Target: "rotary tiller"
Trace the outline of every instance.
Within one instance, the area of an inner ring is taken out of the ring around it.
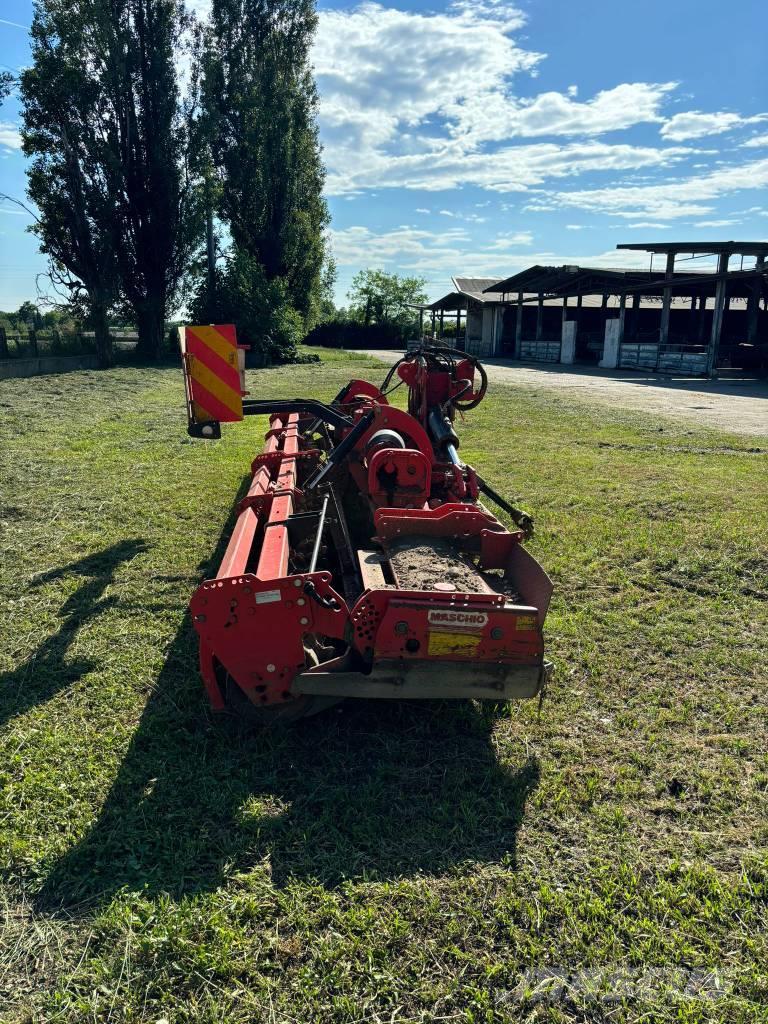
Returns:
[[[237,519],[217,575],[200,586],[191,600],[191,616],[200,640],[200,671],[213,709],[256,712],[265,719],[302,717],[347,697],[394,699],[471,698],[497,701],[533,697],[542,692],[548,673],[542,630],[552,590],[551,581],[522,543],[533,531],[530,517],[504,500],[460,456],[454,415],[475,408],[484,398],[488,379],[479,360],[443,346],[426,344],[396,361],[380,388],[362,380],[351,380],[329,404],[312,399],[245,400],[233,328],[182,328],[190,435],[202,438],[220,437],[220,422],[257,414],[270,416],[264,449],[253,461],[251,485],[237,507]],[[507,514],[517,528],[509,531],[480,500],[482,494]],[[408,412],[389,404],[389,394],[402,384],[408,388]]]

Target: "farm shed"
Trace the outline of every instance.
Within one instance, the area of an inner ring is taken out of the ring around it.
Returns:
[[[502,321],[503,305],[496,296],[485,294],[485,290],[494,284],[494,278],[452,277],[454,289],[432,303],[420,307],[422,330],[424,325],[424,314],[429,315],[432,335],[442,338],[448,335],[464,350],[474,355],[489,356],[499,352]]]

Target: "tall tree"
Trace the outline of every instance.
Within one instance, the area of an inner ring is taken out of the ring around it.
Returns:
[[[212,158],[220,180],[220,212],[229,227],[235,248],[258,260],[269,280],[284,278],[291,304],[307,318],[319,294],[324,251],[323,230],[329,219],[322,193],[324,178],[316,122],[317,96],[308,56],[317,20],[313,0],[213,0],[210,33],[204,59],[203,96]]]
[[[403,276],[378,270],[367,269],[359,271],[354,277],[347,297],[350,301],[350,312],[353,318],[365,324],[390,324],[405,327],[413,323],[416,318],[414,307],[427,301],[425,289],[426,282],[424,278]]]
[[[33,159],[28,170],[28,195],[41,212],[31,229],[38,235],[42,252],[49,256],[53,278],[67,289],[73,299],[80,300],[85,292],[89,319],[94,330],[99,364],[106,367],[113,360],[107,312],[119,296],[116,254],[118,238],[106,179],[94,140],[98,115],[105,116],[96,85],[85,75],[81,42],[86,31],[81,12],[75,10],[69,22],[62,2],[58,10],[47,9],[41,3],[36,9],[32,29],[33,64],[22,73],[21,88],[23,107],[22,149]]]
[[[33,160],[29,176],[29,194],[40,210],[40,221],[35,228],[47,253],[86,287],[97,333],[108,309],[120,296],[131,306],[138,329],[140,349],[152,357],[159,351],[167,309],[182,279],[193,238],[194,203],[184,178],[185,124],[180,108],[173,57],[185,24],[181,0],[37,0],[32,29],[33,65],[22,74],[23,148]]]

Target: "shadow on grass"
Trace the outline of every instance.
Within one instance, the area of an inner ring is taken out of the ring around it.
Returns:
[[[14,670],[0,674],[0,724],[50,699],[63,689],[71,685],[96,666],[88,660],[67,660],[66,654],[82,625],[115,603],[113,598],[103,596],[107,587],[114,582],[114,576],[118,567],[148,548],[142,540],[124,540],[102,551],[36,577],[31,588],[69,576],[80,576],[86,579],[66,600],[59,612],[62,622],[57,632],[46,638],[33,654]]]
[[[70,911],[82,904],[107,901],[122,888],[177,896],[214,889],[234,873],[262,865],[278,886],[297,878],[334,886],[348,878],[390,878],[443,871],[466,860],[515,862],[516,837],[528,796],[538,783],[539,767],[532,757],[507,770],[498,763],[490,736],[499,710],[491,705],[425,702],[349,701],[296,725],[260,730],[231,718],[210,716],[199,675],[196,636],[186,615],[171,647],[116,778],[94,825],[81,842],[53,866],[38,899],[41,909]],[[215,574],[234,523],[233,511],[215,553],[198,568],[206,578]],[[234,506],[247,490],[249,477],[242,481]]]
[[[196,642],[189,622],[184,621],[107,799],[90,833],[52,869],[40,897],[47,911],[107,900],[123,887],[179,896],[218,887],[230,874],[262,864],[277,885],[296,877],[332,886],[347,878],[388,878],[443,871],[465,860],[514,860],[516,835],[528,796],[538,783],[538,765],[531,759],[508,771],[498,764],[490,737],[496,711],[471,704],[419,704],[351,701],[291,727],[261,731],[231,720],[215,721],[206,718],[196,665]]]

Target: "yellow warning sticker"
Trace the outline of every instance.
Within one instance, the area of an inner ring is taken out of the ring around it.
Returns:
[[[535,630],[537,623],[536,616],[532,615],[521,615],[516,617],[515,624],[516,631],[526,631]]]
[[[479,634],[445,632],[441,630],[428,632],[428,652],[429,656],[442,655],[455,655],[466,656],[473,655],[476,651],[481,639]]]

